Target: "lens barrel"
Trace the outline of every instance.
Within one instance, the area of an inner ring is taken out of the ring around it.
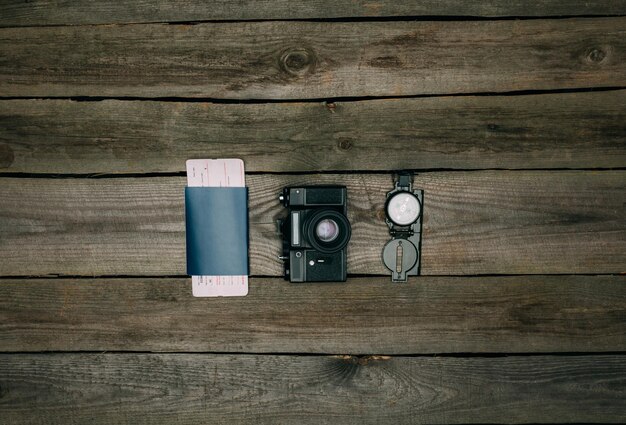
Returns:
[[[304,228],[304,232],[309,242],[313,248],[323,253],[331,253],[336,252],[344,248],[350,240],[351,234],[351,229],[350,224],[346,216],[335,210],[323,209],[315,212],[305,219]],[[320,226],[330,226],[329,230],[334,234],[330,235],[320,234]],[[331,228],[336,225],[336,229]]]

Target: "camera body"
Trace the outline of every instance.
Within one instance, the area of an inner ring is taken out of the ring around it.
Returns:
[[[285,264],[284,277],[292,282],[316,282],[347,281],[347,258],[346,247],[351,235],[351,228],[347,216],[347,191],[346,186],[320,185],[310,186],[286,187],[278,198],[288,210],[288,216],[278,222],[283,242],[283,253],[281,257]]]

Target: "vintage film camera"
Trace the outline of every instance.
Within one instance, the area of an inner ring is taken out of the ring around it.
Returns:
[[[279,228],[283,242],[283,254],[279,258],[284,261],[284,277],[292,282],[314,282],[347,281],[347,260],[346,247],[351,237],[351,228],[347,216],[347,189],[343,186],[313,186],[285,187],[278,200],[289,210],[286,218],[278,221]]]

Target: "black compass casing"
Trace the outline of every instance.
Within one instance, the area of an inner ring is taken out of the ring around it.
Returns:
[[[421,258],[421,242],[423,207],[423,190],[412,189],[413,177],[411,173],[399,173],[395,182],[395,188],[386,195],[385,209],[386,221],[392,239],[384,246],[382,254],[383,263],[391,272],[393,282],[406,282],[409,276],[419,275]]]

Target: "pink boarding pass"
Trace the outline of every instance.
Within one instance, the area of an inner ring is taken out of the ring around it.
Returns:
[[[186,161],[187,183],[188,187],[245,187],[244,165],[242,159],[192,159]],[[244,296],[248,294],[248,276],[240,275],[238,276],[192,276],[192,292],[194,297]]]

